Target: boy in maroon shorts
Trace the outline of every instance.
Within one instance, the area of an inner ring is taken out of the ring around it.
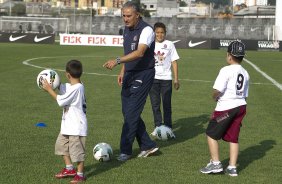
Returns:
[[[222,139],[230,144],[230,156],[229,165],[224,172],[231,176],[238,176],[236,166],[239,150],[238,140],[241,123],[246,113],[246,99],[248,95],[249,81],[249,73],[240,65],[245,55],[245,45],[240,41],[234,41],[229,44],[227,52],[226,60],[229,65],[222,68],[219,73],[215,81],[213,88],[214,89],[213,98],[217,103],[215,110],[213,113],[206,131],[207,138],[211,159],[207,166],[201,169],[200,172],[207,174],[212,173],[218,173],[223,171],[223,167],[219,159],[219,149],[218,140]]]

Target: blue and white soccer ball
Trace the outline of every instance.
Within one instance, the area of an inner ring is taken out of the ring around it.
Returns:
[[[46,69],[42,71],[38,74],[37,79],[36,81],[39,88],[42,89],[43,83],[43,81],[45,78],[52,87],[54,89],[58,88],[60,84],[60,78],[57,72],[51,69]]]
[[[171,128],[168,127],[164,125],[162,125],[156,128],[156,135],[157,139],[165,141],[171,139],[175,138],[175,136],[171,129]]]
[[[113,155],[113,151],[110,145],[106,143],[98,143],[93,149],[93,155],[95,159],[101,162],[103,162],[111,160],[111,159]]]

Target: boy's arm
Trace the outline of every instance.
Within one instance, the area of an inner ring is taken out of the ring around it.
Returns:
[[[221,92],[215,89],[214,88],[213,95],[212,96],[215,101],[219,101],[218,100],[221,94]]]
[[[176,61],[173,61],[172,64],[174,76],[174,87],[177,91],[178,90],[180,86],[178,78],[178,65]]]
[[[43,81],[43,89],[47,91],[55,100],[57,99],[57,95],[55,91],[53,90],[51,85],[50,85],[46,79]]]

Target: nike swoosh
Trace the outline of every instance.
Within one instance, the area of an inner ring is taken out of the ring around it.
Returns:
[[[28,35],[26,35],[15,37],[12,36],[14,35],[10,35],[9,40],[9,41],[13,42],[22,38],[26,36]]]
[[[259,29],[258,27],[254,28],[251,28],[251,32],[255,31]]]
[[[178,27],[178,30],[182,30],[185,26],[180,26],[182,27]]]
[[[48,73],[44,73],[40,74],[43,75],[48,76]]]
[[[188,43],[189,47],[194,47],[201,44],[206,42],[207,41],[195,42],[197,43],[192,43],[192,41],[189,41],[189,45]]]
[[[219,29],[221,27],[214,27],[213,26],[212,31],[215,31]]]
[[[40,42],[44,40],[49,38],[50,37],[52,36],[41,37],[43,38],[39,38],[38,39],[37,34],[34,39],[34,42]]]
[[[174,40],[176,41],[172,41],[172,43],[176,43],[182,41],[180,40]]]

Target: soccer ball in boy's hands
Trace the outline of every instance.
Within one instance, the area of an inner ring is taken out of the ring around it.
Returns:
[[[42,89],[43,85],[43,82],[45,78],[52,87],[54,89],[58,88],[60,84],[60,78],[58,74],[54,70],[50,69],[46,69],[42,71],[38,74],[37,79],[37,84],[40,89]]]
[[[112,157],[113,156],[113,152],[111,146],[109,144],[105,143],[98,143],[93,149],[93,155],[95,159],[101,162],[109,161]]]

